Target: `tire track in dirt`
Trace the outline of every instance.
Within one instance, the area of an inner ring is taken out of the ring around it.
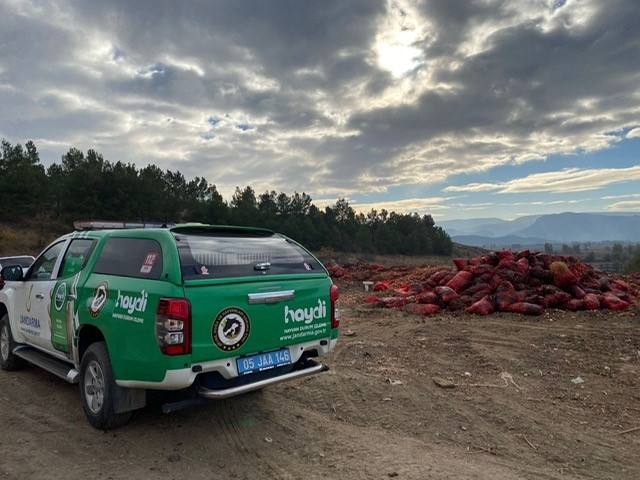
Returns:
[[[214,402],[208,416],[212,419],[217,431],[220,436],[220,440],[227,443],[239,457],[239,461],[246,466],[250,466],[256,469],[259,477],[288,480],[292,477],[284,470],[272,456],[264,454],[266,445],[274,440],[266,434],[266,415],[260,410],[256,410],[254,406],[263,400],[264,392],[255,392],[237,398]]]
[[[211,414],[218,431],[222,436],[222,439],[235,448],[245,456],[252,457],[256,456],[250,446],[245,432],[241,427],[237,417],[238,413],[233,403],[227,400],[214,403]]]

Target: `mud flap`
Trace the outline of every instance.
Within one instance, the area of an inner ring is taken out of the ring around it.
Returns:
[[[114,413],[117,414],[135,410],[145,407],[146,403],[146,389],[137,389],[121,387],[114,383]]]

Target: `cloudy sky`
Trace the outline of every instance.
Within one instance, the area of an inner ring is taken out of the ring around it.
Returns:
[[[0,0],[0,136],[13,144],[34,140],[45,166],[57,161],[71,147],[98,150],[106,159],[181,171],[189,179],[202,175],[229,199],[236,186],[252,185],[256,191],[308,192],[321,207],[343,196],[358,210],[382,209],[433,214],[435,219],[501,217],[569,211],[640,211],[640,6],[636,0],[463,0],[221,1],[97,1]]]

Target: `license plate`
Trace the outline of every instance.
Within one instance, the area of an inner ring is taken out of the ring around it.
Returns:
[[[237,359],[237,366],[239,375],[243,375],[255,372],[262,371],[281,366],[286,365],[291,363],[291,358],[289,348],[269,352],[251,355]]]

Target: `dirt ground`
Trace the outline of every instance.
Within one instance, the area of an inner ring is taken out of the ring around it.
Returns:
[[[136,412],[130,424],[108,432],[95,431],[84,419],[77,388],[33,366],[18,372],[0,372],[0,478],[15,479],[322,479],[568,479],[640,479],[640,430],[628,431],[640,426],[640,310],[571,313],[550,310],[539,318],[506,313],[483,317],[448,312],[425,318],[393,310],[378,310],[360,301],[364,294],[358,285],[342,285],[342,334],[336,351],[323,360],[332,368],[329,372],[239,397],[165,415],[160,409],[165,397],[154,395],[146,409]],[[453,388],[438,387],[433,378],[449,381]]]

